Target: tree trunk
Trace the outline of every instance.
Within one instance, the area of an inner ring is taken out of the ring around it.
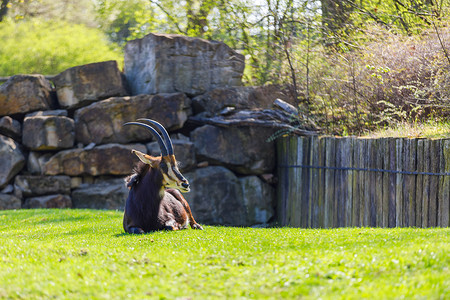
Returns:
[[[7,14],[8,10],[8,6],[7,6],[9,2],[9,0],[1,0],[0,9],[0,22],[3,21],[4,18]]]

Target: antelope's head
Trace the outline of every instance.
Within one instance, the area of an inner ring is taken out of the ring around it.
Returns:
[[[128,122],[123,125],[136,125],[141,126],[149,130],[156,139],[159,145],[161,152],[161,156],[152,156],[133,149],[132,152],[144,163],[148,165],[153,169],[159,171],[162,175],[163,179],[162,183],[164,188],[174,188],[186,193],[190,191],[190,186],[186,178],[181,173],[178,168],[178,164],[173,151],[173,145],[169,136],[165,128],[159,123],[153,120],[147,119],[138,119],[137,121],[147,122],[156,127],[160,131],[161,135],[151,126],[145,123],[139,122]]]

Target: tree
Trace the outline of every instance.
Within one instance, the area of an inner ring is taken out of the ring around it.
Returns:
[[[8,9],[9,0],[1,0],[0,5],[0,21],[1,23],[6,15],[7,15]]]

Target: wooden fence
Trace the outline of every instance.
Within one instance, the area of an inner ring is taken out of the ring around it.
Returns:
[[[281,225],[308,228],[357,227],[361,226],[380,227],[450,227],[449,215],[450,211],[450,139],[420,139],[386,138],[381,139],[320,137],[314,137],[289,137],[281,139],[277,142],[279,183],[278,190],[278,219]]]

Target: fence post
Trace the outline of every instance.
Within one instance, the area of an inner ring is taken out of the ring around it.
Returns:
[[[277,170],[278,181],[277,192],[277,219],[281,226],[285,226],[289,224],[287,224],[287,215],[288,195],[289,177],[288,175],[289,169],[283,166],[289,165],[287,161],[290,156],[287,150],[289,146],[291,138],[282,138],[278,139],[276,143],[277,147],[277,163],[281,166]]]
[[[440,212],[441,213],[440,218],[440,222],[442,227],[450,227],[450,176],[443,176],[442,185],[442,196]],[[443,140],[442,145],[443,161],[445,161],[441,164],[443,167],[443,172],[450,173],[450,139],[445,139],[447,140]]]
[[[429,226],[433,227],[437,227],[438,209],[438,204],[439,184],[439,176],[430,176],[429,187],[429,200],[430,198],[429,206],[429,212],[428,216],[429,222]],[[440,168],[439,169],[440,163],[440,151],[441,149],[439,140],[434,139],[429,141],[430,145],[430,150],[429,154],[430,158],[430,171],[433,173],[438,173]]]
[[[385,228],[389,227],[389,197],[390,193],[389,184],[389,173],[382,173],[382,191],[383,189],[382,198],[382,224],[381,226]],[[382,168],[389,171],[390,147],[390,142],[393,138],[384,138],[383,141],[383,161]]]
[[[360,180],[360,176],[362,172],[354,171],[352,179],[352,221],[351,226],[356,227],[361,226],[360,211],[360,206],[361,200],[360,191],[361,191],[360,187],[362,182]],[[353,167],[361,167],[360,161],[361,155],[361,140],[354,137],[353,142]]]
[[[335,211],[334,207],[335,199],[335,170],[329,169],[325,171],[325,184],[323,188],[324,190],[324,200],[325,210],[324,214],[325,222],[325,228],[331,228],[335,227]],[[326,153],[325,154],[325,165],[330,167],[334,167],[336,162],[335,157],[336,154],[335,149],[335,145],[336,139],[331,137],[326,137],[325,140]]]

